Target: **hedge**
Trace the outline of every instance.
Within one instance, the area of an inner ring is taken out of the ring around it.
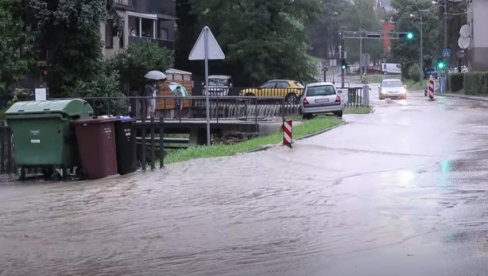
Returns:
[[[469,73],[465,73],[464,76],[464,90],[466,95],[488,95],[488,72],[471,72]]]
[[[449,79],[450,89],[452,92],[458,92],[463,89],[464,78],[464,74],[460,73],[453,73],[449,75]]]

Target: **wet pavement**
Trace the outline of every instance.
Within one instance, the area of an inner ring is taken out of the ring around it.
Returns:
[[[168,166],[164,170],[88,182],[50,183],[6,183],[0,184],[0,275],[488,275],[488,104],[453,98],[439,98],[434,102],[428,102],[421,93],[412,94],[407,100],[379,101],[373,87],[374,113],[369,115],[344,115],[346,125],[320,135],[296,142],[293,149],[281,147],[232,157],[196,160]]]

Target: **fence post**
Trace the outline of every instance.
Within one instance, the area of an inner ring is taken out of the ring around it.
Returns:
[[[146,165],[147,161],[146,156],[146,149],[147,151],[146,144],[146,117],[144,116],[143,115],[141,127],[142,125],[141,134],[141,167],[144,172],[146,169]]]
[[[150,137],[151,141],[150,142],[150,150],[151,166],[151,170],[154,170],[155,168],[155,140],[154,117],[151,117],[150,122]]]
[[[159,131],[159,148],[160,146],[159,157],[160,169],[164,167],[164,119],[162,115],[160,116]]]

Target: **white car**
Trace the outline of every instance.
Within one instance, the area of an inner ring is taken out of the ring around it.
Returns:
[[[345,105],[338,92],[334,84],[326,82],[321,82],[319,83],[312,83],[307,85],[301,98],[300,99],[300,111],[304,119],[310,119],[313,114],[322,113],[332,113],[338,117],[342,117]]]
[[[380,85],[379,90],[379,99],[382,100],[386,98],[393,98],[406,99],[407,97],[407,91],[406,87],[402,82],[400,79],[384,79]]]

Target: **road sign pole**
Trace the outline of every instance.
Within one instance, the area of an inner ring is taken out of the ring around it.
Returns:
[[[208,33],[209,29],[205,27],[204,32],[205,53],[205,84],[206,104],[206,121],[207,143],[208,147],[211,143],[210,132],[210,105],[209,101],[208,80],[208,59],[209,55],[208,42]]]

